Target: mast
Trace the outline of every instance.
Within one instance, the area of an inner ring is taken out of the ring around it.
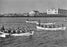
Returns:
[[[41,22],[39,18],[39,27]]]

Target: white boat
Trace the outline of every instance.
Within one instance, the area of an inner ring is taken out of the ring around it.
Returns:
[[[48,28],[37,26],[36,25],[37,30],[65,30],[66,28],[67,27],[63,27],[53,28]]]
[[[55,24],[57,22],[51,23],[47,23],[49,22],[45,23],[41,23],[40,19],[39,21],[33,20],[27,20],[26,23],[34,23],[38,25],[40,24],[41,25],[48,25]]]
[[[55,22],[53,23],[40,23],[36,21],[26,21],[26,23],[34,23],[38,25],[39,24],[44,25],[48,25],[55,24]]]
[[[37,21],[26,21],[26,23],[32,23],[39,24]]]
[[[34,31],[25,33],[21,33],[17,34],[19,33],[11,34],[11,36],[29,36],[34,34]]]
[[[9,36],[9,33],[6,33],[0,32],[0,37],[1,37],[5,38],[8,34]]]

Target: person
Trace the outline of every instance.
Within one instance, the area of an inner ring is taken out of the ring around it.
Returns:
[[[3,32],[5,30],[4,25],[2,25],[1,30]]]
[[[4,32],[7,33],[8,33],[8,30],[6,28]]]
[[[50,26],[49,24],[49,28],[52,28],[51,24]]]
[[[11,34],[13,34],[13,30],[11,30]]]
[[[45,25],[45,28],[47,28],[47,25]]]
[[[25,30],[23,28],[22,33],[25,33]]]
[[[57,26],[53,25],[53,29],[54,28]]]
[[[16,33],[20,33],[20,28],[18,27],[16,31],[18,32]]]
[[[64,27],[64,24],[62,24],[62,27]]]
[[[13,34],[16,33],[15,29],[13,29]]]
[[[17,31],[18,35],[20,32],[20,30],[18,28]]]
[[[20,30],[20,33],[22,33],[22,30]]]
[[[11,28],[9,28],[8,31],[8,33],[11,33]]]

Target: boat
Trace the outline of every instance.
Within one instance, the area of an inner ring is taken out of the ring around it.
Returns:
[[[34,31],[30,31],[32,32],[20,33],[16,33],[10,35],[12,36],[29,36],[34,34]]]
[[[54,26],[54,28],[51,24],[51,26],[47,25],[43,25],[41,26],[36,26],[37,30],[52,30],[50,31],[55,30],[55,31],[58,30],[65,30],[67,28],[65,27],[58,27]]]
[[[34,31],[32,31],[24,33],[20,32],[22,33],[9,33],[1,32],[0,30],[0,37],[5,38],[8,36],[29,36],[34,34]]]
[[[36,21],[26,21],[26,23],[34,23],[38,25],[39,24],[44,25],[48,25],[55,24],[55,22],[53,23],[40,23]]]
[[[18,28],[15,30],[11,30],[10,27],[7,31],[6,29],[2,30],[4,29],[0,30],[0,37],[4,37],[4,38],[8,36],[29,36],[34,34],[34,31],[31,30],[27,32],[23,31]]]
[[[66,28],[67,27],[63,27],[53,28],[47,28],[36,26],[37,29],[42,30],[65,30]]]
[[[47,23],[49,22],[45,23],[41,23],[41,20],[39,20],[39,22],[35,20],[27,20],[26,23],[34,23],[38,25],[40,24],[41,25],[48,25],[55,24],[57,22],[51,23]]]
[[[26,21],[26,23],[32,23],[39,24],[37,21]]]

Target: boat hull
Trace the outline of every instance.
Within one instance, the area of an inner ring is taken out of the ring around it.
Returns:
[[[30,32],[25,33],[15,34],[11,34],[11,36],[29,36],[34,34],[34,32],[33,30],[31,34]]]

